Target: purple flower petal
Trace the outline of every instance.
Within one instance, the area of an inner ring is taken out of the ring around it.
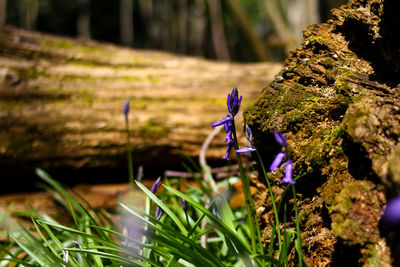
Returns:
[[[253,137],[252,132],[249,126],[248,126],[246,123],[245,128],[246,137],[251,144],[253,141]]]
[[[158,220],[160,220],[160,218],[161,218],[163,214],[163,210],[158,206],[157,206],[155,214],[155,218]]]
[[[287,142],[286,137],[282,134],[284,133],[279,132],[275,132],[274,135],[275,139],[281,146],[286,147],[288,145]]]
[[[223,125],[231,121],[232,121],[232,119],[230,115],[228,114],[226,117],[215,123],[213,123],[211,124],[212,128],[216,127],[217,126]]]
[[[229,155],[234,143],[233,141],[230,141],[228,144],[227,150],[225,156],[222,157],[223,159],[230,160],[229,157]]]
[[[382,222],[383,222],[388,225],[393,226],[399,225],[400,223],[400,196],[398,196],[388,202],[385,209],[384,213],[382,217]]]
[[[245,147],[247,148],[244,148],[240,149],[234,151],[237,153],[247,153],[252,152],[257,150],[253,147]]]
[[[292,177],[293,170],[293,166],[290,160],[289,159],[286,163],[285,161],[285,176],[281,181],[282,183],[295,184],[295,182]]]
[[[236,115],[240,107],[240,106],[242,99],[242,95],[239,99],[238,95],[238,91],[236,87],[232,90],[231,94],[228,94],[227,101],[227,107],[229,112],[234,116]]]
[[[270,167],[270,171],[272,172],[273,171],[280,166],[285,156],[285,152],[282,152],[278,153],[275,157],[275,158]]]
[[[154,195],[156,191],[157,191],[161,184],[161,177],[159,177],[153,184],[151,188],[151,191]]]
[[[188,201],[184,200],[180,198],[179,200],[180,204],[184,211],[187,211],[189,207],[189,205]]]
[[[123,106],[123,113],[126,118],[128,117],[129,111],[130,110],[129,99],[126,99],[126,100]]]

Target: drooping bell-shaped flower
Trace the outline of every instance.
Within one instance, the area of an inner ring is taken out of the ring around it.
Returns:
[[[295,180],[294,182],[292,175],[293,175],[293,166],[290,160],[289,160],[285,162],[285,175],[283,179],[280,181],[283,183],[291,184],[295,184]]]
[[[383,214],[381,219],[384,224],[391,226],[396,226],[400,225],[400,196],[397,196],[388,202],[385,209],[384,214]]]
[[[161,218],[163,214],[163,211],[158,205],[155,212],[155,217],[157,220],[161,220],[159,219]]]
[[[248,153],[256,151],[256,149],[254,147],[250,146],[248,147],[242,148],[234,151],[237,153]]]
[[[187,212],[188,208],[189,210],[189,205],[188,201],[181,199],[179,199],[180,204],[184,211]]]
[[[251,129],[248,125],[247,123],[245,126],[245,131],[247,140],[250,142],[251,145],[253,142],[253,135]]]
[[[275,157],[275,158],[270,167],[270,171],[272,172],[273,171],[280,166],[283,161],[283,158],[284,160],[286,154],[284,153],[286,152],[279,152]]]
[[[224,124],[231,122],[232,120],[232,118],[229,114],[224,118],[215,123],[213,123],[211,124],[212,128],[217,127],[215,126],[226,125]]]
[[[229,155],[233,147],[234,143],[234,141],[232,140],[228,142],[228,145],[227,150],[225,156],[222,157],[223,159],[230,160]]]
[[[282,134],[284,133],[279,132],[275,132],[274,135],[275,139],[282,147],[286,147],[288,145],[287,142],[286,137]]]
[[[126,118],[127,118],[130,110],[129,99],[126,99],[126,100],[123,106],[123,113],[125,117]]]
[[[154,195],[156,191],[157,191],[161,184],[161,177],[159,177],[153,184],[151,188],[151,191]]]
[[[229,113],[231,113],[233,117],[238,113],[241,103],[242,99],[242,96],[239,97],[238,91],[236,87],[235,87],[229,95],[228,93],[227,100],[227,106]]]

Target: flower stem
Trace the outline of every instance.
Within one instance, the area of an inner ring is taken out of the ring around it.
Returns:
[[[294,202],[295,214],[296,224],[297,238],[298,246],[296,247],[298,254],[299,261],[299,265],[297,266],[302,267],[303,265],[303,259],[301,245],[301,240],[299,224],[299,218],[298,211],[296,194],[296,190],[294,185],[292,185],[293,198]]]
[[[279,251],[281,251],[282,244],[281,243],[281,239],[280,226],[277,208],[276,207],[275,200],[269,180],[266,170],[258,150],[256,150],[257,155],[264,175],[266,180],[271,199],[275,217],[276,231],[278,238]],[[273,246],[273,244],[270,244],[270,246]]]
[[[251,242],[253,253],[257,254],[256,237],[260,237],[260,232],[254,203],[252,197],[250,189],[250,181],[245,175],[244,169],[242,163],[240,153],[236,153],[237,157],[238,164],[245,198],[246,207],[250,223],[249,225],[250,231]],[[234,120],[232,122],[232,130],[235,150],[239,150],[237,139]],[[263,249],[260,250],[263,251]]]
[[[133,180],[134,178],[133,169],[132,154],[131,149],[130,136],[129,121],[127,117],[125,117],[126,128],[127,136],[127,157],[128,161],[129,177],[129,182],[133,188],[134,183]]]

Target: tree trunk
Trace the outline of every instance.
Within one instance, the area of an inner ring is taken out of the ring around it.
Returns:
[[[244,35],[249,43],[249,47],[252,49],[258,60],[263,61],[267,60],[266,48],[263,42],[260,38],[255,31],[253,26],[251,24],[250,20],[245,13],[239,3],[235,0],[224,0],[224,1],[230,9],[232,14],[238,25],[238,26],[242,31]]]
[[[121,42],[123,45],[132,46],[133,44],[133,28],[134,24],[133,15],[133,0],[120,0],[120,34]]]
[[[152,170],[178,168],[183,160],[180,150],[192,157],[197,157],[202,143],[212,130],[210,124],[226,115],[226,95],[236,85],[244,97],[244,106],[252,100],[265,80],[270,80],[280,66],[276,64],[238,64],[218,63],[200,59],[172,55],[165,53],[131,50],[89,41],[78,43],[74,40],[1,27],[0,53],[1,66],[0,73],[0,177],[3,190],[10,190],[5,185],[12,183],[11,177],[20,176],[19,184],[32,185],[29,181],[33,168],[41,167],[48,171],[59,170],[56,177],[68,176],[68,182],[75,183],[86,176],[86,181],[98,182],[106,176],[118,181],[125,181],[127,176],[126,155],[126,135],[122,107],[125,99],[131,98],[131,111],[129,115],[131,129],[134,166],[144,165],[145,174],[150,175]],[[222,133],[206,153],[212,162],[218,160],[223,156],[225,149]]]
[[[89,40],[91,38],[90,29],[90,0],[78,0],[78,7],[77,28],[77,32],[78,38]]]
[[[220,60],[229,61],[230,59],[228,47],[225,36],[224,27],[223,16],[222,18],[223,13],[222,12],[220,0],[208,0],[208,2],[210,13],[212,38],[214,49],[216,56],[216,58]]]
[[[19,2],[19,14],[20,26],[25,29],[30,30],[34,30],[36,27],[36,21],[39,10],[39,1],[37,0],[23,0]]]
[[[0,26],[2,26],[6,24],[7,6],[7,0],[0,0]]]
[[[392,266],[398,266],[400,261],[398,228],[393,231],[380,221],[387,199],[400,194],[400,147],[399,143],[400,137],[400,56],[398,50],[400,46],[399,30],[400,20],[398,14],[399,2],[394,0],[379,1],[369,0],[354,0],[352,4],[333,10],[334,20],[322,24],[309,26],[305,32],[301,46],[290,53],[277,79],[266,87],[259,99],[245,112],[246,121],[252,129],[258,151],[262,154],[267,166],[272,163],[274,157],[281,149],[274,139],[273,132],[283,132],[289,141],[285,150],[294,165],[294,177],[301,177],[296,183],[298,198],[302,244],[307,266]],[[265,185],[260,180],[256,197],[260,221],[265,227],[262,233],[270,233],[274,220],[271,201]],[[276,199],[280,199],[285,185],[279,182],[283,178],[283,168],[270,174]],[[289,202],[286,216],[288,229],[295,226],[293,203]],[[289,259],[295,261],[296,253],[294,247],[289,254]],[[270,240],[268,234],[263,239]]]

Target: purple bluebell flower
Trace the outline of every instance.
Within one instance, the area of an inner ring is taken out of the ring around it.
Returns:
[[[222,157],[223,159],[230,160],[229,157],[229,155],[233,147],[234,143],[234,141],[232,140],[228,142],[228,145],[227,150],[225,156]]]
[[[275,139],[282,147],[286,147],[288,145],[287,142],[286,137],[282,134],[284,133],[279,132],[275,132],[274,135]]]
[[[295,184],[296,183],[293,179],[292,175],[293,171],[293,166],[291,162],[291,160],[289,160],[285,162],[285,175],[283,179],[280,181],[283,183],[291,184]]]
[[[228,114],[226,117],[215,123],[213,123],[211,124],[212,128],[217,127],[215,126],[225,125],[227,123],[231,122],[233,120],[231,116]]]
[[[81,246],[79,242],[75,240],[73,240],[73,244],[76,248],[80,248],[80,246]]]
[[[127,118],[130,110],[129,99],[126,99],[126,100],[123,106],[123,113],[125,117],[126,118]]]
[[[284,153],[286,152],[279,152],[275,157],[275,158],[270,167],[270,171],[272,172],[273,171],[280,166],[283,161],[284,158],[286,154]]]
[[[224,142],[231,142],[233,141],[232,136],[233,132],[232,134],[232,121],[229,121],[224,124],[224,128],[227,135],[226,136],[224,139]]]
[[[245,131],[247,140],[250,142],[251,145],[253,142],[253,137],[252,132],[249,126],[248,125],[247,123],[245,126]]]
[[[242,148],[234,151],[237,153],[248,153],[256,151],[256,149],[254,147],[250,146],[248,147]]]
[[[227,99],[227,103],[228,111],[232,114],[233,118],[238,112],[241,104],[242,98],[242,96],[239,97],[237,88],[236,87],[232,90],[231,94],[228,94]]]
[[[160,218],[161,218],[163,214],[163,210],[158,206],[157,206],[155,214],[155,218],[158,220],[160,220]]]
[[[161,177],[159,177],[153,184],[151,188],[151,191],[154,195],[156,191],[157,191],[161,184]]]
[[[188,201],[181,199],[179,199],[180,204],[184,211],[186,212],[188,210],[189,206],[189,205]]]
[[[384,213],[381,218],[382,222],[389,226],[396,226],[400,224],[400,196],[397,196],[389,201],[386,206]]]

